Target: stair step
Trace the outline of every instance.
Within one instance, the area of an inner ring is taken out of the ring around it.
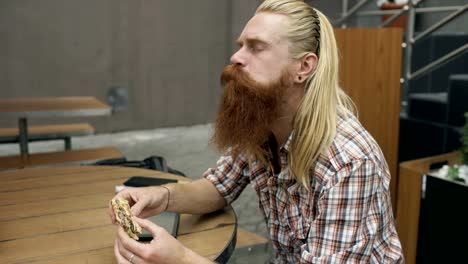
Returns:
[[[448,93],[444,92],[445,93],[422,93],[424,94],[417,93],[409,95],[409,112],[408,110],[409,117],[414,118],[420,119],[433,122],[442,123],[446,123],[446,116],[448,97]]]
[[[410,94],[409,96],[410,100],[421,100],[436,103],[446,104],[448,101],[448,93],[446,92],[441,92],[439,93],[418,93]]]

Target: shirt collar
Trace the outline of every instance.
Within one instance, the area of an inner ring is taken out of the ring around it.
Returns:
[[[294,132],[291,132],[288,137],[285,143],[280,147],[280,151],[285,153],[285,154],[289,153],[290,149],[290,146],[292,142]]]
[[[292,141],[293,136],[293,132],[291,132],[288,137],[286,141],[280,148],[280,156],[282,156],[280,159],[282,163],[283,161],[283,159],[288,158],[287,156],[290,150],[290,148]],[[280,181],[284,181],[289,182],[293,180],[294,180],[294,178],[291,174],[289,170],[289,164],[285,170],[282,168],[281,172],[278,174],[277,179]]]

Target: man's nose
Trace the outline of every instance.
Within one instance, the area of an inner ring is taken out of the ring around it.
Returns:
[[[245,66],[245,59],[242,55],[242,49],[239,49],[237,52],[232,55],[230,59],[231,63],[231,64],[239,66]]]

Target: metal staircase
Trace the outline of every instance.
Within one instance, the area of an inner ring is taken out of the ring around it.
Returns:
[[[468,4],[456,6],[420,7],[422,3],[430,0],[409,0],[408,3],[399,10],[372,10],[360,11],[370,3],[376,1],[364,0],[360,0],[353,6],[348,8],[349,0],[342,0],[342,16],[334,22],[335,27],[348,27],[347,22],[353,18],[360,17],[390,15],[390,17],[377,26],[382,27],[387,27],[401,17],[407,15],[407,21],[405,31],[405,42],[401,44],[404,51],[404,58],[403,71],[401,80],[402,86],[401,98],[402,104],[402,108],[406,109],[410,87],[409,88],[410,81],[418,78],[428,73],[433,71],[468,51],[468,43],[465,44],[449,52],[443,56],[417,69],[413,70],[411,66],[412,64],[412,56],[414,45],[429,36],[448,23],[460,16],[465,14],[468,9]],[[448,13],[442,20],[419,33],[415,35],[416,14],[434,13],[435,12],[441,12]]]
[[[462,23],[467,24],[461,26],[463,32],[459,34],[451,33],[439,33],[440,29],[452,21],[459,22],[468,9],[468,5],[464,0],[462,5],[448,6],[426,6],[436,4],[430,0],[409,0],[400,9],[388,10],[378,10],[376,1],[364,0],[359,0],[352,6],[348,5],[350,1],[342,0],[342,16],[334,21],[335,27],[351,27],[366,18],[384,16],[388,17],[378,22],[374,21],[368,26],[388,27],[398,20],[406,19],[406,24],[404,28],[403,59],[401,82],[400,142],[399,153],[399,162],[443,153],[455,150],[460,147],[460,133],[464,120],[463,113],[468,111],[468,42],[468,23],[466,19]],[[444,17],[422,29],[420,20],[434,14],[444,15]]]

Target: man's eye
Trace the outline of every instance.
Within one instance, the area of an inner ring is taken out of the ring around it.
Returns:
[[[249,46],[249,49],[253,52],[258,52],[262,51],[263,48],[261,46],[257,45],[252,45],[254,46]]]

